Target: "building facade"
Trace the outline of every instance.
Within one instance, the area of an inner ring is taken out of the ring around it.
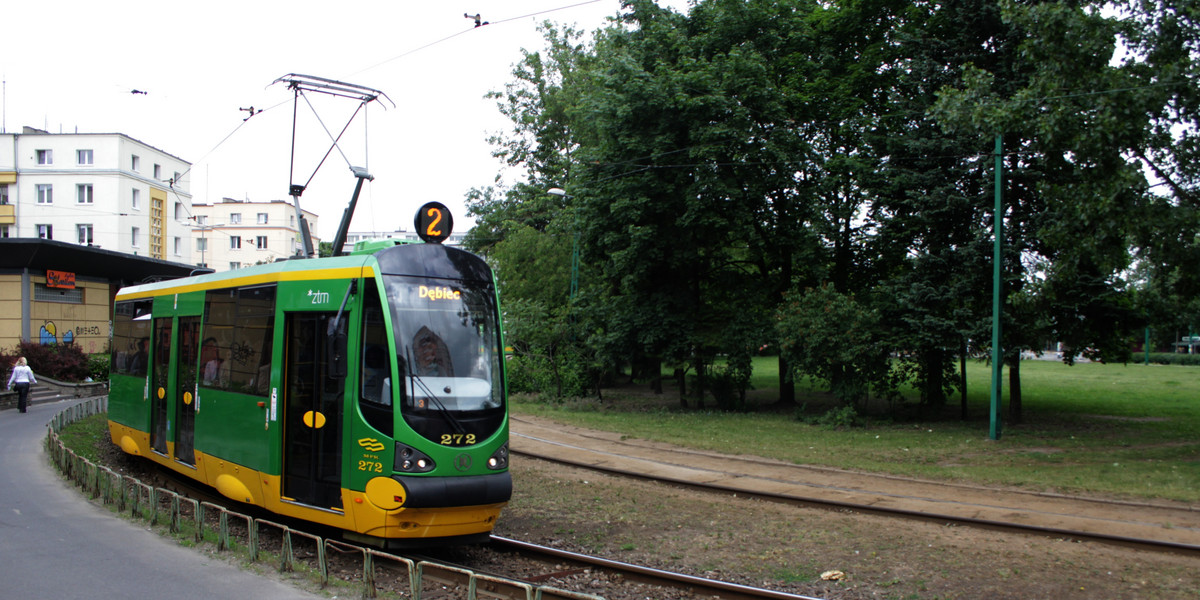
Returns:
[[[420,237],[416,232],[401,228],[394,231],[383,232],[373,231],[348,232],[342,252],[350,252],[358,242],[382,239],[392,239],[410,242],[420,242]],[[467,234],[465,232],[454,232],[442,243],[447,246],[460,247]]]
[[[191,197],[188,184],[189,162],[122,134],[54,134],[26,127],[22,133],[0,134],[0,237],[55,240],[178,263],[191,263]]]
[[[88,353],[107,352],[113,309],[113,299],[119,288],[146,282],[187,276],[193,272],[194,266],[59,241],[33,238],[0,238],[0,347],[13,349],[20,340],[48,344],[75,344]]]
[[[191,204],[190,211],[195,221],[191,231],[192,264],[220,272],[291,257],[301,253],[300,229],[294,205],[286,200],[255,202],[225,198],[221,202],[212,204]],[[311,231],[314,252],[320,242],[315,233],[318,229],[318,216],[308,211],[301,211]]]

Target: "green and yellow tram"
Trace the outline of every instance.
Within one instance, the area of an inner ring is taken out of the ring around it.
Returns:
[[[122,289],[115,298],[109,412],[111,440],[129,454],[141,456],[215,488],[225,496],[280,514],[341,529],[348,538],[388,547],[402,547],[429,539],[458,543],[485,539],[512,493],[508,463],[508,425],[501,325],[493,274],[484,261],[471,253],[436,243],[399,243],[388,240],[361,243],[347,256],[281,262]]]

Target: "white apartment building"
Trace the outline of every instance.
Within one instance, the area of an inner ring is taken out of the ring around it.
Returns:
[[[191,166],[188,162],[123,134],[54,134],[27,127],[20,133],[0,133],[0,236],[50,239],[175,262],[191,263],[190,195],[187,174]]]
[[[348,232],[342,251],[347,253],[353,250],[355,244],[361,241],[365,241],[381,239],[393,239],[414,242],[420,241],[419,235],[415,232],[403,228],[393,231],[384,232],[370,231]],[[466,236],[466,232],[453,232],[443,243],[444,245],[458,247]]]
[[[226,271],[294,256],[301,253],[300,228],[296,218],[295,205],[288,201],[276,200],[261,202],[225,198],[214,204],[191,204],[190,211],[194,218],[191,234],[192,264],[220,271]],[[319,244],[317,215],[304,209],[303,215],[309,226],[314,252]]]

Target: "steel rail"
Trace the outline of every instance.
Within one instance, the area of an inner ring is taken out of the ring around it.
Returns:
[[[680,478],[655,476],[611,466],[576,462],[516,449],[510,449],[510,453],[590,470],[649,481],[669,483],[697,490],[724,493],[734,493],[742,497],[751,497],[776,502],[820,508],[851,510],[865,513],[942,523],[948,522],[1001,531],[1010,531],[1072,539],[1093,541],[1142,549],[1186,555],[1200,555],[1200,545],[1164,540],[1157,540],[1020,523],[877,506],[823,498],[805,497],[762,491],[749,490],[732,486],[699,482]]]
[[[816,598],[710,579],[587,555],[492,535],[492,544],[513,549],[522,552],[540,554],[555,558],[599,567],[615,571],[644,582],[667,587],[686,588],[709,597],[714,597],[729,600],[821,600]]]

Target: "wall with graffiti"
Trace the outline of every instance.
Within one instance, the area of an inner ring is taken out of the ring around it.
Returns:
[[[106,352],[109,336],[111,288],[109,284],[77,280],[69,292],[47,287],[45,277],[31,276],[29,292],[29,339],[45,344],[65,343],[78,345],[85,353]],[[22,337],[21,275],[6,274],[0,276],[0,346],[10,348],[16,345]]]

